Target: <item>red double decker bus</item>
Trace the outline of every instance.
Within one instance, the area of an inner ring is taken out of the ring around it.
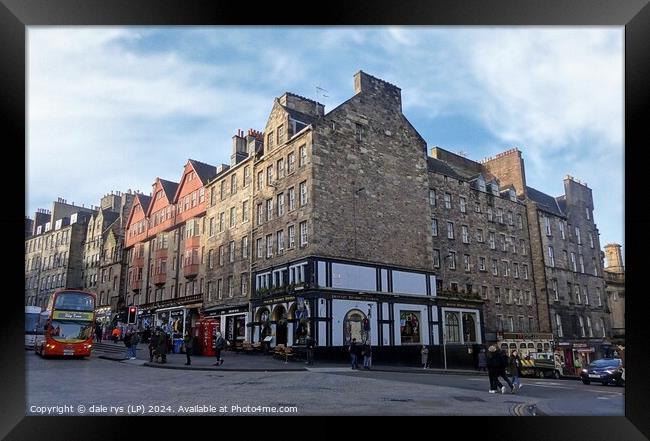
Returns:
[[[63,289],[55,291],[50,298],[47,309],[41,316],[41,321],[39,325],[45,331],[36,342],[34,350],[42,356],[68,356],[87,357],[91,354],[93,330],[95,315],[94,311],[96,298],[95,294],[80,290]]]

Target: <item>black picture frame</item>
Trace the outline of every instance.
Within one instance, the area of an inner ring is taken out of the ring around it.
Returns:
[[[20,182],[8,171],[24,166],[25,156],[20,146],[26,147],[25,76],[26,27],[40,25],[253,25],[270,23],[304,25],[502,25],[625,26],[625,89],[626,229],[629,240],[626,244],[626,278],[632,295],[626,296],[626,362],[628,366],[625,402],[625,417],[503,418],[477,419],[473,425],[454,419],[415,421],[415,431],[428,435],[443,436],[440,426],[445,425],[457,433],[482,439],[571,440],[647,440],[650,434],[648,369],[650,365],[650,348],[645,320],[645,295],[640,277],[650,222],[650,211],[639,197],[645,194],[642,149],[645,145],[647,123],[643,116],[649,107],[650,53],[650,7],[647,0],[442,0],[426,2],[415,0],[369,0],[361,1],[335,0],[320,4],[298,3],[258,3],[252,9],[248,3],[196,0],[0,0],[0,101],[6,155],[9,151],[11,159],[5,159],[5,206],[0,218],[6,230],[4,245],[19,252],[24,246],[21,235],[16,233],[24,228],[24,194],[20,194]],[[24,299],[21,294],[23,264],[12,252],[6,253],[5,280],[12,280],[2,298],[9,307],[4,316],[0,384],[2,403],[0,437],[10,440],[39,439],[55,440],[92,439],[114,439],[131,434],[134,427],[159,425],[160,421],[136,420],[130,417],[25,417],[25,369],[22,327]],[[347,436],[339,427],[316,422],[318,429],[340,437]],[[148,436],[167,436],[165,430],[147,429]],[[184,436],[200,436],[190,430]],[[214,427],[211,421],[205,427]]]

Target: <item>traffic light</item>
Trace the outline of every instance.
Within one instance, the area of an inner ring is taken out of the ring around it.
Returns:
[[[134,324],[136,323],[137,311],[137,307],[135,306],[131,306],[128,311],[127,324]]]

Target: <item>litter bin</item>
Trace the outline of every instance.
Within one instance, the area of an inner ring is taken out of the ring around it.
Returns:
[[[183,343],[183,339],[181,338],[177,338],[179,339],[174,339],[173,344],[173,352],[178,354],[181,353],[181,346]]]

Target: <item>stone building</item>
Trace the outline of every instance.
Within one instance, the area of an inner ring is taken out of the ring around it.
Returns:
[[[98,211],[89,222],[84,249],[84,266],[82,277],[86,289],[96,293],[97,297],[97,321],[107,323],[119,312],[124,312],[125,303],[122,295],[126,277],[126,264],[122,254],[125,225],[131,210],[135,194],[130,191],[125,193],[113,192],[102,197]]]
[[[256,152],[252,172],[254,180],[251,271],[253,288],[250,323],[245,336],[255,343],[271,336],[271,344],[303,345],[307,336],[315,338],[321,356],[341,356],[352,338],[372,344],[378,357],[398,356],[415,361],[422,345],[433,345],[433,364],[443,364],[442,339],[444,331],[454,335],[460,332],[460,314],[470,315],[473,328],[466,331],[474,342],[458,342],[455,363],[472,363],[466,347],[482,342],[480,301],[458,297],[452,304],[437,301],[429,200],[429,178],[426,143],[402,113],[400,88],[360,71],[355,76],[355,95],[325,115],[322,104],[287,92],[275,101],[263,133],[263,150]],[[445,322],[445,316],[454,317],[457,321]]]
[[[435,146],[428,159],[429,171],[429,195],[428,202],[432,210],[431,229],[433,240],[433,263],[438,279],[438,298],[461,296],[483,300],[484,304],[481,320],[485,333],[486,344],[503,340],[506,334],[527,334],[526,341],[544,341],[549,351],[552,338],[547,329],[548,316],[540,313],[535,292],[525,200],[517,196],[514,186],[500,187],[500,183],[483,163],[473,161]],[[465,338],[457,333],[456,340]],[[546,330],[546,335],[539,333]]]
[[[86,238],[87,226],[90,219],[97,211],[92,208],[75,206],[60,198],[53,203],[52,210],[39,209],[35,215],[33,234],[26,239],[25,246],[25,304],[46,307],[50,296],[57,288],[83,288],[83,281],[81,277],[83,260],[83,246]]]
[[[584,364],[609,352],[611,345],[608,339],[611,335],[610,316],[606,301],[598,230],[593,215],[594,210],[592,192],[587,185],[569,176],[564,179],[565,194],[558,197],[553,197],[527,185],[521,152],[516,148],[483,163],[504,185],[512,185],[517,195],[523,196],[526,200],[534,278],[540,318],[547,314],[549,320],[540,322],[542,332],[548,329],[553,333],[555,351],[563,362],[566,375],[576,375]]]
[[[621,245],[613,243],[605,245],[605,252],[606,266],[603,273],[605,278],[607,295],[607,303],[611,312],[611,326],[612,342],[621,345],[625,345],[625,271],[621,251]]]

